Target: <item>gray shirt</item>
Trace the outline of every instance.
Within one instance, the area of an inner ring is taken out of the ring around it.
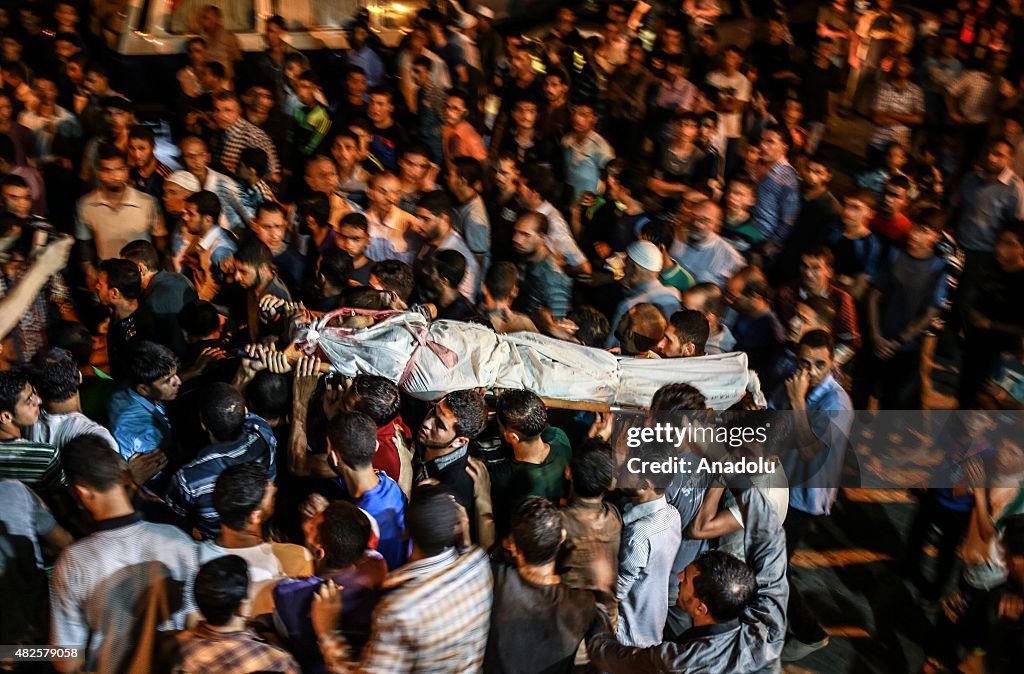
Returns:
[[[711,282],[723,287],[726,281],[744,265],[743,257],[730,243],[716,234],[710,234],[702,243],[691,243],[674,240],[669,250],[670,257],[692,274],[698,283]]]
[[[459,206],[456,210],[453,226],[461,235],[470,251],[482,257],[482,265],[480,271],[481,277],[485,275],[490,266],[491,254],[491,234],[488,213],[482,198],[478,195],[468,202]]]

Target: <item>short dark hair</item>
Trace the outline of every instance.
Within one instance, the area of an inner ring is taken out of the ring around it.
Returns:
[[[682,309],[672,314],[669,321],[670,325],[683,343],[693,343],[698,355],[703,355],[706,343],[710,335],[710,329],[708,320],[702,312],[694,310]]]
[[[546,165],[538,163],[532,163],[524,166],[521,172],[520,181],[523,184],[529,189],[538,192],[542,198],[549,201],[553,201],[557,190],[557,182],[551,168]]]
[[[451,410],[456,417],[455,432],[457,437],[465,437],[472,440],[483,430],[487,416],[486,404],[482,395],[474,389],[464,389],[450,392],[442,400]]]
[[[135,139],[147,141],[151,145],[155,146],[156,142],[156,134],[150,126],[141,124],[136,124],[130,128],[128,136],[129,140]]]
[[[255,268],[265,265],[273,268],[273,254],[266,244],[255,237],[251,237],[240,244],[235,254],[236,263],[243,264]]]
[[[667,220],[659,219],[652,219],[642,226],[641,235],[646,239],[660,248],[668,248],[672,245],[675,236],[674,225]]]
[[[788,147],[792,146],[792,140],[784,127],[779,124],[769,124],[761,132],[762,139],[765,133],[774,133],[779,136],[784,145]]]
[[[337,248],[330,248],[320,257],[318,270],[330,284],[336,288],[345,289],[348,285],[348,281],[353,271],[354,265],[352,258],[347,252]]]
[[[498,422],[507,429],[518,433],[523,440],[532,440],[540,436],[548,426],[547,409],[539,396],[531,391],[523,389],[513,389],[502,392],[496,399],[495,405]]]
[[[394,103],[394,90],[386,85],[379,85],[371,87],[368,91],[366,96],[370,97],[376,95],[386,96],[390,102]]]
[[[513,263],[506,261],[497,261],[489,268],[483,284],[493,299],[500,301],[509,299],[518,282],[518,272],[516,267]]]
[[[352,381],[350,390],[358,396],[358,400],[354,406],[355,410],[364,413],[371,418],[377,427],[381,427],[395,419],[399,412],[401,399],[398,386],[384,377],[366,374],[358,374]]]
[[[0,372],[0,412],[8,412],[13,414],[18,400],[26,385],[29,381],[28,373],[22,369],[13,369]]]
[[[465,257],[458,250],[450,249],[438,250],[431,261],[434,269],[440,278],[453,288],[459,286],[465,276],[467,268],[467,262]]]
[[[115,288],[128,300],[136,300],[142,296],[142,286],[141,273],[138,267],[134,262],[120,258],[111,258],[101,261],[98,272],[106,274],[108,287]]]
[[[371,275],[375,277],[385,289],[395,292],[402,301],[407,301],[411,295],[415,284],[413,271],[411,266],[401,260],[382,260],[374,263],[371,269]]]
[[[346,501],[337,500],[329,504],[323,513],[323,519],[319,528],[319,542],[325,553],[323,562],[328,568],[335,569],[345,568],[357,562],[368,547],[372,534],[372,526],[367,516],[360,508]]]
[[[457,157],[452,161],[455,173],[458,177],[466,181],[469,185],[475,189],[482,184],[484,176],[484,170],[480,161],[472,157],[465,156],[463,157]]]
[[[48,336],[51,346],[63,348],[69,351],[79,367],[89,364],[94,350],[93,337],[88,328],[83,323],[62,320],[58,320],[51,324]]]
[[[448,489],[438,484],[424,484],[414,488],[409,505],[406,511],[406,523],[410,538],[425,557],[432,557],[455,545],[460,518],[457,504]]]
[[[453,204],[451,199],[444,191],[438,190],[434,190],[423,195],[417,202],[416,207],[421,208],[430,212],[435,216],[447,216],[451,218]]]
[[[584,305],[578,307],[566,316],[579,327],[574,336],[584,345],[598,348],[602,348],[611,330],[609,319],[604,314],[594,307],[589,305]]]
[[[197,213],[201,216],[210,216],[215,223],[219,218],[221,214],[221,206],[219,198],[214,192],[206,190],[202,190],[193,194],[186,198],[186,202],[195,205]]]
[[[245,400],[241,393],[229,384],[222,382],[214,382],[208,386],[202,397],[200,412],[200,420],[216,441],[224,442],[234,440],[239,437],[244,427],[246,412]]]
[[[684,383],[662,385],[655,393],[652,399],[650,407],[650,412],[672,412],[694,410],[707,410],[706,397],[694,386]]]
[[[321,81],[315,70],[307,69],[301,73],[297,79],[308,82],[312,84],[317,87],[321,86]]]
[[[517,222],[529,222],[533,223],[539,235],[545,236],[549,233],[550,227],[550,220],[545,214],[535,211],[529,211],[519,215]]]
[[[127,485],[130,480],[127,463],[122,456],[111,448],[107,441],[96,435],[88,434],[75,437],[61,448],[61,462],[68,485],[85,486],[100,492],[107,492],[118,486]]]
[[[377,444],[376,425],[370,417],[362,412],[354,411],[341,411],[328,422],[327,435],[331,449],[336,452],[342,461],[347,465],[353,468],[365,468],[371,465],[375,454]]]
[[[597,498],[610,490],[614,481],[616,468],[612,448],[606,443],[600,440],[595,439],[584,443],[579,452],[575,453],[570,463],[571,478],[572,488],[575,494],[583,498]]]
[[[756,595],[757,587],[755,575],[749,566],[732,555],[720,550],[713,550],[702,555],[693,563],[698,573],[693,580],[694,596],[704,604],[715,622],[725,622],[738,618],[752,602]]]
[[[824,260],[827,265],[831,268],[834,268],[834,261],[835,259],[833,251],[826,245],[821,244],[810,247],[801,254],[801,257],[809,257]]]
[[[202,66],[211,74],[218,79],[222,79],[226,78],[227,72],[226,67],[221,63],[217,61],[208,60]]]
[[[220,328],[220,315],[213,304],[207,301],[199,301],[183,307],[179,314],[179,328],[193,338],[203,338]]]
[[[315,223],[320,227],[325,228],[330,226],[329,220],[330,216],[330,202],[328,196],[320,192],[316,192],[302,199],[298,203],[298,209],[301,219],[312,218]]]
[[[274,14],[266,19],[266,25],[273,25],[277,26],[283,30],[287,30],[287,25],[285,20],[282,16],[278,14]]]
[[[833,335],[829,332],[824,330],[813,330],[805,334],[799,342],[798,347],[806,347],[814,349],[825,348],[832,354],[835,344]]]
[[[261,178],[267,174],[269,163],[269,159],[266,151],[260,148],[254,147],[247,147],[242,150],[238,158],[239,165],[243,165],[253,170],[255,174]]]
[[[259,217],[260,213],[275,214],[280,214],[284,217],[286,214],[285,208],[280,204],[274,201],[264,201],[257,205],[254,212],[254,219]]]
[[[368,221],[364,213],[354,212],[347,214],[341,218],[338,226],[341,227],[347,226],[354,227],[364,232],[368,232]]]
[[[518,506],[513,514],[511,527],[513,539],[517,550],[527,564],[544,564],[554,560],[561,546],[563,529],[563,518],[558,508],[547,499],[539,496],[528,496]]]
[[[221,525],[237,530],[244,529],[249,518],[261,505],[270,476],[268,470],[256,461],[228,466],[216,479],[212,498],[213,506],[219,516]]]
[[[209,624],[215,626],[224,626],[230,621],[248,594],[249,585],[248,562],[238,555],[229,554],[209,561],[201,566],[195,578],[193,592],[196,604]]]
[[[78,392],[80,373],[77,364],[69,351],[58,347],[50,347],[36,353],[32,360],[31,367],[29,371],[29,378],[42,400],[47,403],[63,402],[70,399]]]
[[[810,296],[799,300],[798,304],[804,304],[810,308],[820,322],[831,327],[833,323],[836,313],[836,309],[829,298],[820,296]]]
[[[142,340],[128,344],[121,357],[121,363],[125,381],[129,386],[133,388],[139,385],[150,385],[157,380],[168,376],[178,369],[179,363],[177,358],[171,350],[164,346],[150,341]]]
[[[288,414],[290,410],[292,391],[292,384],[290,378],[286,375],[273,373],[268,370],[262,370],[256,374],[247,386],[245,392],[248,406],[252,413],[265,419],[274,419],[282,417]]]
[[[121,258],[128,260],[136,264],[144,267],[149,271],[156,272],[160,270],[159,257],[157,252],[154,246],[151,242],[139,239],[128,243],[121,249],[119,254]]]

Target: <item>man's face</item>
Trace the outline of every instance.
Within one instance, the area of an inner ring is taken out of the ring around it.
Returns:
[[[723,59],[723,66],[730,72],[738,70],[742,63],[742,57],[737,51],[729,50],[725,52]]]
[[[417,434],[417,440],[425,447],[431,449],[445,449],[451,447],[456,439],[456,416],[442,399],[425,417]]]
[[[31,426],[38,421],[41,400],[30,383],[26,382],[14,406],[14,411],[10,423],[22,427],[26,427]]]
[[[993,175],[999,175],[1009,167],[1013,159],[1013,149],[1005,143],[993,143],[993,145],[988,152],[986,162],[989,173]]]
[[[544,91],[546,99],[551,103],[563,100],[568,91],[567,85],[558,77],[549,75],[545,78],[544,85]]]
[[[832,273],[832,269],[823,258],[807,255],[803,255],[801,263],[801,278],[805,288],[814,289],[819,289],[827,287],[830,281]]]
[[[588,106],[576,106],[572,109],[571,120],[571,124],[574,131],[578,134],[583,134],[588,133],[593,129],[596,122],[596,116],[592,108]]]
[[[816,161],[807,161],[800,174],[805,186],[809,189],[819,189],[827,184],[831,176],[828,167],[821,163]]]
[[[414,65],[411,72],[414,84],[418,87],[422,87],[429,81],[430,75],[430,71],[426,66],[420,65]]]
[[[886,214],[892,216],[901,212],[905,207],[908,201],[907,193],[909,191],[904,187],[889,184],[885,186],[883,194],[883,202],[882,207]]]
[[[700,600],[695,596],[694,589],[694,578],[700,575],[697,570],[695,564],[689,564],[678,577],[680,582],[679,589],[679,596],[677,601],[679,608],[684,610],[692,619],[706,612],[706,608]]]
[[[202,31],[209,34],[214,32],[219,27],[220,19],[217,12],[209,9],[202,12],[200,16],[200,26]]]
[[[133,123],[134,117],[131,112],[114,108],[107,111],[107,116],[112,129],[117,132],[122,132]]]
[[[369,243],[369,236],[367,230],[351,225],[341,225],[338,230],[336,242],[339,248],[350,255],[354,259],[358,259],[362,257]]]
[[[465,102],[462,98],[454,96],[449,96],[446,102],[444,114],[445,114],[445,120],[448,125],[454,126],[460,123],[465,117],[467,111]]]
[[[401,197],[401,191],[399,181],[394,177],[389,175],[377,178],[367,189],[367,196],[368,200],[373,207],[379,211],[386,212],[398,204]]]
[[[253,223],[253,229],[259,239],[264,243],[273,251],[278,250],[284,243],[287,230],[287,226],[283,212],[275,212],[260,211],[259,216]]]
[[[189,233],[195,235],[200,234],[204,232],[203,223],[203,217],[198,212],[196,204],[189,202],[185,202],[182,214],[182,223]]]
[[[66,74],[71,82],[84,87],[84,72],[80,64],[72,62],[68,62],[66,66]]]
[[[175,369],[169,374],[156,380],[145,387],[145,396],[151,400],[159,402],[164,402],[171,401],[177,398],[181,384],[181,380]]]
[[[297,97],[303,105],[312,106],[316,101],[316,87],[314,83],[308,80],[300,79],[295,82],[295,92]]]
[[[225,100],[218,100],[214,102],[214,118],[218,126],[222,130],[226,130],[230,128],[240,119],[241,111],[238,102],[232,98]]]
[[[679,140],[685,143],[690,143],[695,141],[699,132],[699,125],[695,119],[683,119],[677,125],[677,132]]]
[[[187,48],[187,55],[190,62],[194,65],[205,63],[206,59],[206,48],[203,43],[195,42],[196,43],[189,44]]]
[[[537,118],[537,106],[531,102],[518,102],[513,110],[513,118],[518,128],[528,130],[534,129]]]
[[[350,96],[361,99],[368,88],[366,77],[363,73],[355,72],[350,72],[346,78],[346,88]]]
[[[527,218],[516,222],[514,226],[512,242],[517,254],[526,257],[530,257],[536,254],[538,248],[544,244],[544,238],[537,230],[536,224],[531,219]]]
[[[108,81],[104,76],[94,71],[91,71],[86,74],[84,82],[84,89],[88,92],[94,95],[102,95],[108,90]]]
[[[859,227],[867,224],[873,215],[873,210],[870,206],[860,199],[848,197],[844,200],[842,212],[842,218],[845,225],[852,227]]]
[[[730,185],[729,189],[726,195],[726,206],[732,212],[736,212],[751,209],[755,202],[755,196],[750,186],[743,183],[736,182]]]
[[[915,250],[924,251],[930,251],[934,249],[941,237],[941,234],[938,230],[916,223],[911,229],[908,236],[908,247]]]
[[[163,204],[168,213],[176,214],[183,212],[185,205],[185,199],[189,197],[192,193],[175,183],[165,182],[163,192]]]
[[[252,289],[258,287],[262,279],[262,275],[259,268],[243,263],[241,263],[236,260],[235,265],[235,281],[242,287],[246,289]]]
[[[153,145],[146,140],[141,138],[130,138],[128,148],[128,162],[130,167],[135,168],[141,168],[146,166],[152,158],[154,149]]]
[[[96,171],[97,177],[99,182],[104,189],[111,191],[120,191],[126,186],[129,170],[124,160],[119,157],[100,160],[97,164]]]
[[[279,47],[284,41],[284,31],[280,26],[271,23],[267,23],[264,33],[264,38],[268,47],[273,48]]]
[[[393,110],[393,105],[389,96],[382,94],[372,94],[367,107],[367,114],[370,119],[375,125],[380,126],[390,121]]]
[[[413,229],[421,238],[427,241],[434,241],[438,238],[442,224],[442,216],[435,215],[428,210],[421,208],[416,208],[416,218],[413,222]]]
[[[354,139],[346,137],[337,137],[332,147],[332,156],[339,165],[351,167],[358,161],[359,153],[358,144]]]
[[[675,358],[686,357],[694,355],[692,342],[684,344],[681,340],[679,335],[673,327],[669,324],[662,338],[655,347],[655,351],[664,358]]]
[[[510,191],[516,189],[519,176],[519,172],[513,160],[507,158],[499,160],[495,169],[494,182],[498,189],[504,192]]]
[[[111,289],[108,282],[108,277],[106,273],[101,271],[98,275],[95,288],[99,301],[105,306],[110,306],[112,302]]]
[[[273,107],[274,103],[274,98],[273,93],[270,89],[260,86],[253,86],[247,91],[246,102],[247,109],[256,114],[261,115],[267,115]]]
[[[997,264],[1003,269],[1018,269],[1024,261],[1024,246],[1020,240],[1011,232],[1005,231],[998,236],[994,249],[994,254]]]
[[[402,156],[399,162],[399,169],[402,180],[415,185],[421,184],[426,177],[430,169],[431,165],[430,159],[424,155],[408,153]]]
[[[11,213],[21,218],[28,218],[31,213],[32,201],[30,188],[26,187],[10,185],[3,186],[2,195],[6,209]]]
[[[830,373],[833,366],[833,355],[827,347],[814,348],[805,345],[799,347],[796,355],[798,370],[805,371],[809,376],[809,390],[819,386]]]
[[[334,193],[339,187],[339,179],[336,166],[329,160],[324,158],[308,162],[305,173],[305,179],[308,186],[314,191],[330,195]]]
[[[531,54],[525,49],[515,51],[511,58],[511,65],[517,77],[523,77],[533,71],[533,63]]]
[[[719,212],[715,205],[709,201],[705,201],[695,208],[688,233],[688,237],[691,242],[702,242],[718,230],[719,220]]]
[[[803,336],[808,332],[819,329],[828,329],[829,326],[821,324],[815,312],[807,305],[803,303],[799,303],[796,307],[794,314],[788,325],[787,338],[791,343],[798,343]]]
[[[785,154],[787,147],[777,132],[773,131],[763,133],[760,145],[761,155],[762,160],[767,163],[773,163],[781,159]]]
[[[188,171],[196,175],[205,173],[210,161],[210,155],[204,144],[198,141],[186,141],[181,147],[182,158]]]

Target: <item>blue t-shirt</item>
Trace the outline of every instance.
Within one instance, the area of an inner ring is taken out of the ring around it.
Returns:
[[[379,529],[379,541],[377,549],[385,559],[389,570],[393,570],[403,565],[408,558],[408,546],[405,535],[404,511],[406,506],[406,497],[396,482],[382,471],[375,471],[380,481],[377,486],[365,493],[358,499],[352,499],[348,494],[344,482],[340,477],[334,480],[345,498],[371,515],[377,522]]]

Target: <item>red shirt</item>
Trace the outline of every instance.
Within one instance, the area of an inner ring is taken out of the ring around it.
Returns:
[[[407,446],[411,439],[411,432],[398,415],[393,420],[377,428],[378,448],[372,463],[373,469],[382,471],[398,483],[401,470],[401,463],[398,445],[399,441]]]
[[[877,234],[893,242],[900,243],[906,242],[912,225],[911,221],[903,213],[898,213],[894,218],[884,218],[877,214],[870,224],[870,229]]]

